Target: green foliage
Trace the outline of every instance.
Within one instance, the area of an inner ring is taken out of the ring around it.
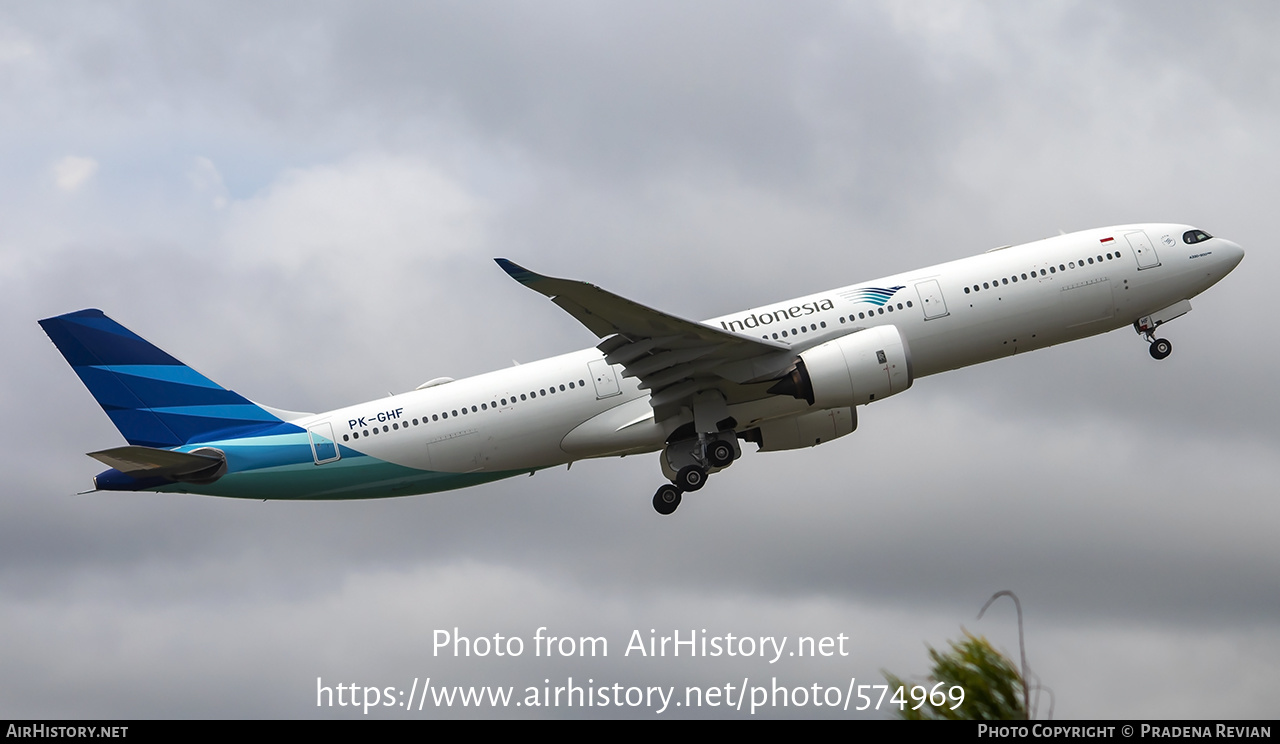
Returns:
[[[1024,702],[1024,680],[1012,662],[993,648],[985,638],[976,637],[965,630],[965,640],[950,641],[951,652],[945,654],[929,646],[929,653],[934,665],[925,687],[929,688],[943,682],[942,691],[958,684],[964,691],[964,700],[954,711],[949,708],[956,703],[952,699],[939,706],[928,703],[913,711],[910,703],[897,715],[904,720],[1018,720],[1027,718]],[[884,671],[891,688],[902,686],[910,690],[912,685]]]

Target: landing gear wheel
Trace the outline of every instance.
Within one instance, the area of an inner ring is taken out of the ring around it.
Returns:
[[[681,503],[682,497],[680,489],[671,484],[665,484],[658,489],[653,498],[653,508],[661,515],[669,515],[673,513]]]
[[[691,492],[699,489],[706,483],[706,471],[695,465],[689,465],[680,469],[677,474],[675,481],[675,486],[685,492]]]
[[[735,452],[732,444],[723,440],[716,440],[708,445],[706,451],[706,457],[709,464],[714,467],[721,468],[728,466],[734,459]]]
[[[1154,339],[1150,345],[1149,350],[1151,356],[1157,360],[1163,360],[1171,354],[1172,349],[1172,345],[1168,340],[1162,339]]]

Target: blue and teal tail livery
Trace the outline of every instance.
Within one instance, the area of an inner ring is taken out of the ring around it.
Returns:
[[[215,383],[95,309],[88,309],[38,321],[42,327],[130,445],[165,448],[204,441],[262,433],[281,425],[283,421],[242,396]]]

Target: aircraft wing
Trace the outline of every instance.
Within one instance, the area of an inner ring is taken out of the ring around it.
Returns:
[[[763,386],[754,385],[777,379],[794,365],[796,353],[788,344],[727,331],[658,311],[585,282],[543,276],[505,259],[495,259],[501,268],[522,284],[548,297],[603,340],[598,346],[610,364],[622,365],[625,377],[639,377],[641,388],[649,390],[656,420],[663,420],[691,402],[694,395],[713,388],[719,389],[730,403],[766,397]]]

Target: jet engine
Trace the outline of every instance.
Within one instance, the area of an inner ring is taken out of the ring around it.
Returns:
[[[888,397],[909,388],[914,380],[909,347],[895,326],[887,325],[859,330],[802,352],[792,371],[767,391],[774,394],[788,394],[821,409],[833,409],[865,404]]]
[[[761,452],[796,449],[814,446],[848,434],[855,430],[857,425],[856,409],[849,407],[812,411],[799,415],[762,422],[758,428],[750,429],[739,436],[758,445]]]

